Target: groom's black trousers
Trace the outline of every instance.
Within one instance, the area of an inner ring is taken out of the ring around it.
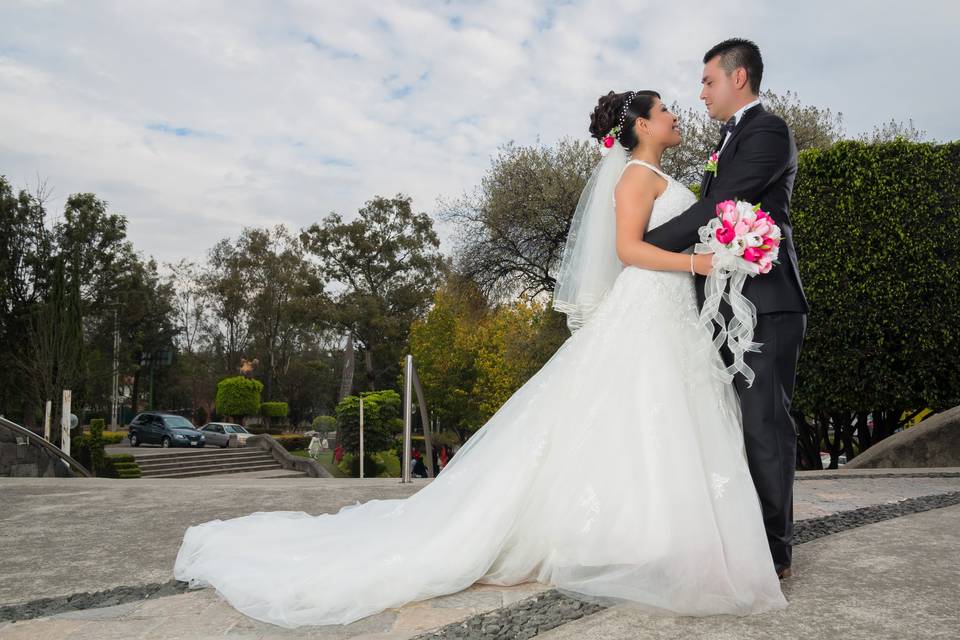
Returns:
[[[798,431],[790,412],[795,382],[797,364],[806,328],[807,314],[791,312],[758,313],[753,341],[763,343],[760,352],[746,352],[745,361],[757,374],[750,388],[739,373],[733,380],[740,399],[747,460],[760,502],[770,549],[777,571],[791,565],[793,533],[793,491]],[[732,364],[732,356],[724,343],[721,353],[727,365]]]

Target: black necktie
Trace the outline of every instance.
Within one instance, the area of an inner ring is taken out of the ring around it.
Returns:
[[[732,115],[721,127],[720,134],[720,138],[714,150],[719,150],[722,146],[727,134],[732,132],[736,125],[736,117]]]

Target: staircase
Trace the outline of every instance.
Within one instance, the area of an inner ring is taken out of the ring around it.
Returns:
[[[277,471],[277,476],[285,476],[298,475],[289,471],[285,471],[269,452],[258,448],[232,448],[230,449],[171,450],[137,451],[133,453],[144,478],[185,478],[250,472]]]

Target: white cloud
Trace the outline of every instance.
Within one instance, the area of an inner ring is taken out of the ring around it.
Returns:
[[[551,142],[563,136],[583,136],[596,97],[610,89],[655,88],[668,100],[696,107],[702,52],[731,34],[753,37],[764,49],[767,88],[796,90],[805,101],[843,111],[852,133],[890,118],[910,118],[940,140],[958,137],[951,108],[958,94],[949,81],[951,28],[959,13],[948,5],[919,0],[909,16],[881,6],[815,2],[780,6],[758,0],[729,0],[725,2],[448,2],[173,2],[97,2],[13,2],[0,7],[0,170],[19,187],[41,174],[57,188],[52,206],[59,209],[69,192],[93,191],[130,219],[129,234],[138,248],[163,260],[201,256],[214,242],[247,226],[285,222],[298,229],[335,210],[349,217],[371,196],[410,193],[418,210],[433,211],[437,197],[454,197],[477,184],[497,147],[509,140]]]

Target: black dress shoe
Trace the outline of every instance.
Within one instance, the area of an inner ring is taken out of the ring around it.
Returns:
[[[778,578],[781,579],[788,578],[792,576],[792,571],[790,566],[781,569],[777,572]]]

